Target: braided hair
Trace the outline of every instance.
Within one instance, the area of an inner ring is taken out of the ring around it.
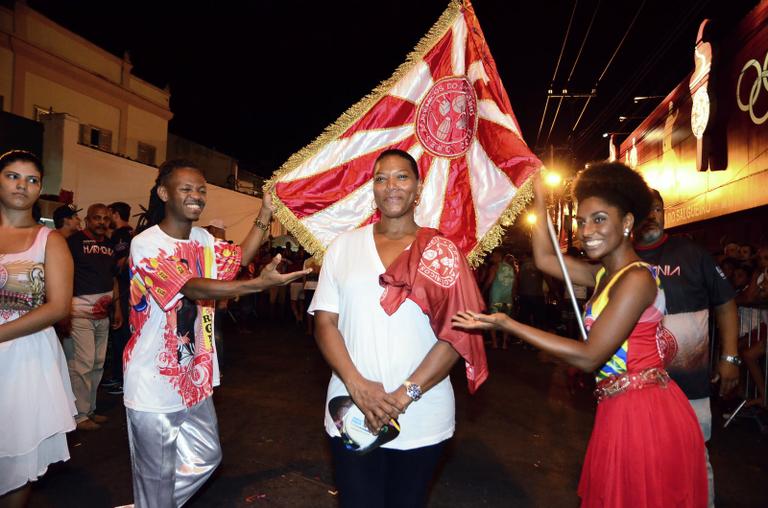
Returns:
[[[202,173],[195,163],[187,159],[172,159],[164,162],[159,168],[158,173],[155,183],[150,192],[149,203],[147,207],[139,217],[137,225],[137,232],[141,232],[151,227],[160,223],[165,217],[165,204],[158,195],[158,188],[167,184],[173,172],[178,169],[185,168],[191,169]]]

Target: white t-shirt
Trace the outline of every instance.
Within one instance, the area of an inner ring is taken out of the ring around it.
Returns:
[[[240,268],[241,248],[216,239],[203,228],[193,227],[188,240],[181,240],[168,236],[156,225],[136,236],[131,243],[130,256],[130,321],[132,336],[124,351],[124,402],[126,407],[140,411],[170,413],[198,404],[211,395],[214,387],[219,385],[219,372],[213,336],[215,301],[192,301],[179,292],[188,280],[199,277],[232,280]]]
[[[391,317],[386,314],[379,303],[384,290],[379,284],[379,275],[385,272],[374,243],[373,226],[369,225],[341,235],[330,245],[324,257],[317,289],[308,311],[313,314],[318,310],[339,314],[338,326],[352,361],[362,376],[369,380],[382,383],[386,391],[393,392],[413,373],[437,341],[428,318],[413,301],[407,299]],[[383,448],[407,450],[435,444],[452,437],[455,426],[455,399],[450,381],[447,377],[408,407],[407,412],[400,416],[401,434]],[[329,383],[325,408],[325,427],[329,436],[340,436],[328,411],[328,402],[334,397],[348,394],[345,385],[334,372]]]

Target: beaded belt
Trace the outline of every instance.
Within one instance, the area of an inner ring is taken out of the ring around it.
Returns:
[[[599,382],[594,392],[598,402],[608,398],[616,396],[628,390],[640,389],[654,385],[666,386],[670,380],[668,373],[662,368],[652,368],[634,373],[628,373],[618,376],[611,376]]]

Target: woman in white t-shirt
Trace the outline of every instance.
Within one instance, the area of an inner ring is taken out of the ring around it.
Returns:
[[[379,276],[415,241],[419,228],[413,216],[421,190],[416,162],[406,151],[386,150],[375,160],[373,181],[374,203],[380,214],[380,221],[340,235],[326,251],[316,292],[308,311],[315,315],[316,338],[321,351],[333,371],[326,400],[325,427],[330,439],[341,506],[426,506],[428,489],[446,441],[453,435],[455,406],[453,391],[448,374],[459,355],[450,344],[436,337],[424,312],[412,300],[407,300],[390,316],[381,308],[380,299],[384,290],[379,283]],[[365,416],[366,426],[374,432],[384,427],[392,419],[399,419],[400,433],[397,438],[362,456],[347,450],[328,410],[328,402],[334,397],[349,395]]]

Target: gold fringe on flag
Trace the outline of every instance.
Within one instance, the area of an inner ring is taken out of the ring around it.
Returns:
[[[533,197],[533,179],[538,173],[538,171],[529,177],[523,185],[519,187],[513,199],[497,221],[483,236],[472,250],[467,257],[468,262],[471,267],[475,268],[481,264],[485,256],[501,244],[505,233],[505,229],[513,224],[518,216],[526,207]]]
[[[451,0],[447,8],[425,36],[418,42],[413,51],[408,54],[405,61],[399,66],[390,78],[382,82],[371,92],[343,113],[312,142],[289,157],[264,185],[263,190],[271,194],[275,208],[275,217],[282,223],[301,245],[317,259],[321,261],[326,249],[310,230],[306,228],[290,209],[281,202],[274,189],[280,178],[298,167],[321,150],[323,146],[337,138],[362,117],[389,92],[391,88],[408,74],[415,64],[419,63],[425,55],[451,28],[457,15],[461,15],[464,6],[462,0]],[[510,226],[532,198],[532,176],[518,190],[508,206],[497,221],[483,236],[467,257],[470,266],[476,267],[482,263],[484,257],[502,242],[505,228]]]
[[[450,29],[456,16],[461,14],[463,4],[461,0],[451,0],[450,4],[437,21],[417,44],[390,78],[382,82],[371,92],[347,110],[319,136],[308,145],[292,155],[288,159],[272,176],[264,185],[263,191],[272,195],[273,203],[276,209],[274,215],[291,233],[302,246],[320,261],[326,249],[322,244],[296,217],[281,201],[273,189],[280,177],[294,170],[305,161],[319,152],[322,147],[338,137],[363,116],[398,82],[405,77],[415,64],[422,60],[424,56]]]

